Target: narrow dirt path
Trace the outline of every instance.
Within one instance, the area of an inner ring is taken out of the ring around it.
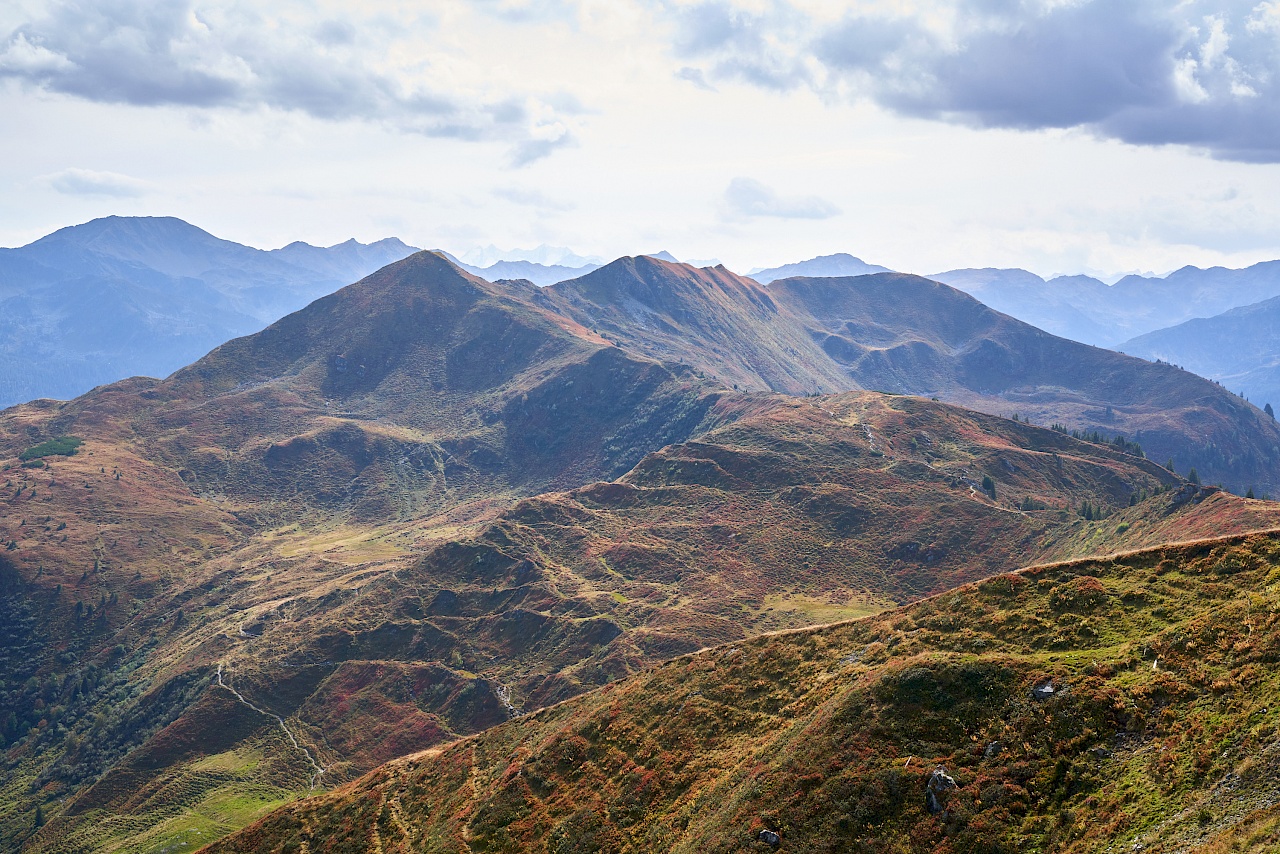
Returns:
[[[240,702],[259,714],[272,718],[276,721],[284,732],[295,749],[299,750],[306,758],[313,771],[309,785],[310,789],[315,790],[319,777],[326,771],[318,763],[308,749],[302,745],[285,723],[284,719],[279,716],[264,710],[251,703],[239,692],[223,680],[223,665],[220,661],[217,668],[216,677],[216,684],[232,693]]]

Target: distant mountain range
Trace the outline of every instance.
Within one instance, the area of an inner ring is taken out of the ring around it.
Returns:
[[[1063,276],[1048,280],[1021,269],[957,269],[928,276],[965,291],[988,305],[1058,335],[1098,346],[1114,347],[1137,336],[1196,318],[1204,318],[1280,295],[1280,261],[1270,261],[1242,269],[1184,267],[1161,279],[1130,275],[1109,286],[1090,276]]]
[[[1048,280],[1024,269],[964,268],[930,274],[926,276],[970,294],[990,307],[1059,336],[1097,346],[1114,347],[1137,336],[1196,318],[1204,318],[1280,295],[1280,260],[1240,269],[1184,267],[1165,277],[1125,276],[1112,285],[1086,275],[1059,276]],[[847,254],[836,254],[754,272],[750,276],[762,284],[793,276],[820,277],[864,275],[888,270]]]
[[[216,237],[181,220],[169,217],[109,217],[62,229],[21,248],[0,250],[0,408],[37,397],[72,398],[98,385],[133,375],[166,376],[224,341],[253,331],[415,250],[394,238],[367,245],[352,241],[325,248],[297,242],[273,251],[259,250]]]

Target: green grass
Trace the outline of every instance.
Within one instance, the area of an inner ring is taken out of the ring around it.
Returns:
[[[75,455],[84,441],[78,437],[66,435],[54,438],[23,450],[19,455],[19,459],[25,462],[51,456],[70,456]]]

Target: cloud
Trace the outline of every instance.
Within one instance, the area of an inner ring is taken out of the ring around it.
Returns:
[[[511,164],[514,168],[524,167],[549,156],[559,149],[576,145],[576,141],[572,134],[561,128],[557,135],[545,135],[541,134],[518,144],[512,153]]]
[[[683,80],[692,84],[697,88],[707,91],[714,92],[718,91],[715,87],[708,82],[704,73],[701,69],[686,66],[679,69],[675,75],[677,79]]]
[[[0,75],[44,91],[102,103],[249,110],[268,108],[334,121],[353,120],[383,123],[407,132],[469,140],[498,140],[513,144],[516,161],[529,162],[549,147],[537,130],[557,108],[532,94],[469,91],[434,79],[429,61],[414,51],[403,68],[392,65],[397,28],[335,19],[315,23],[287,14],[287,6],[267,14],[253,6],[212,2],[196,6],[193,0],[96,0],[92,3],[58,0],[44,5],[42,16],[30,19],[0,41]],[[518,12],[530,4],[499,4],[499,11]]]
[[[80,196],[100,196],[116,198],[132,198],[142,196],[149,191],[150,185],[143,181],[114,172],[70,168],[39,178],[60,194]]]
[[[849,11],[841,16],[819,18],[784,0],[739,5],[729,0],[698,0],[670,10],[672,51],[676,60],[703,74],[709,84],[734,80],[772,89],[806,85],[832,101],[870,100],[901,114],[976,126],[1026,129],[1081,128],[1096,135],[1142,145],[1180,144],[1201,147],[1220,159],[1280,162],[1280,1],[1192,0],[1175,4],[1154,0],[1026,0],[959,0],[927,5],[928,15],[910,11],[913,3],[895,4],[903,13]]]
[[[840,209],[828,201],[816,196],[783,196],[760,182],[739,176],[731,181],[724,194],[723,199],[731,214],[742,217],[770,217],[796,219],[826,219],[841,214]]]
[[[556,200],[537,190],[524,188],[510,187],[495,188],[492,192],[494,196],[517,204],[548,212],[563,212],[572,210],[577,206],[573,204]]]

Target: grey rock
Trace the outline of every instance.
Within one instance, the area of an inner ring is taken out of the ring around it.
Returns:
[[[937,814],[945,811],[947,795],[950,791],[959,787],[956,781],[948,774],[943,766],[938,766],[929,776],[926,786],[926,807],[931,814]]]
[[[987,744],[983,751],[984,758],[993,758],[1003,751],[1004,747],[1003,743],[997,740]]]
[[[757,838],[761,841],[775,848],[779,846],[781,842],[781,836],[777,832],[766,829],[760,831]]]
[[[1033,687],[1031,691],[1031,696],[1036,700],[1042,701],[1050,699],[1063,691],[1065,686],[1058,684],[1052,678]]]

